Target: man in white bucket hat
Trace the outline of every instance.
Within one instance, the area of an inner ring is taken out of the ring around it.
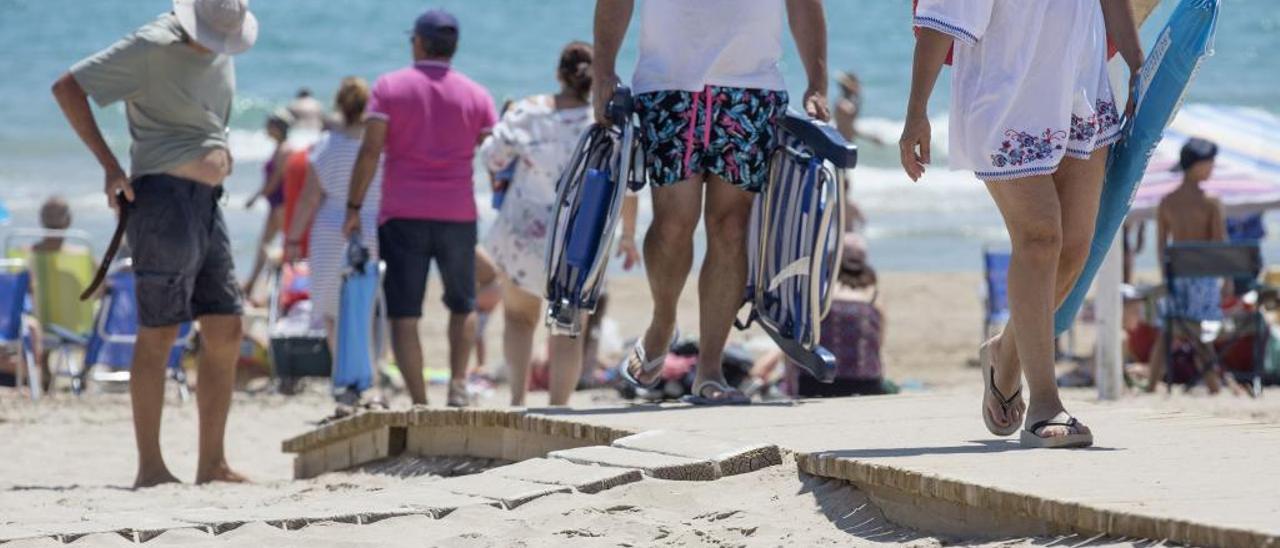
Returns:
[[[131,368],[130,388],[139,461],[135,488],[178,481],[164,464],[159,439],[167,365],[181,325],[196,320],[200,323],[201,351],[198,368],[199,452],[196,483],[245,480],[227,465],[223,444],[241,333],[242,298],[235,278],[229,237],[218,202],[233,164],[226,136],[235,84],[232,56],[248,50],[256,40],[258,27],[246,0],[174,0],[173,10],[112,45],[76,64],[53,85],[53,92],[67,119],[104,170],[104,188],[110,205],[120,212],[120,224],[95,285],[100,282],[123,233],[127,234],[133,258],[139,327]],[[123,100],[132,140],[128,175],[104,140],[87,100],[91,97],[101,108]]]

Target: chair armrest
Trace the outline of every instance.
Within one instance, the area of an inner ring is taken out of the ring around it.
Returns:
[[[834,126],[818,121],[796,112],[789,110],[782,121],[782,127],[812,149],[817,156],[841,169],[851,169],[857,166],[858,155],[857,146],[846,141]]]

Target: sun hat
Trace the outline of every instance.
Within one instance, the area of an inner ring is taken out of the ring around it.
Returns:
[[[174,12],[182,28],[194,42],[216,53],[234,55],[244,52],[252,47],[258,36],[258,21],[248,8],[248,0],[173,0]]]
[[[866,265],[867,252],[866,247],[866,241],[860,234],[853,232],[848,232],[843,235],[842,242],[842,269],[847,270],[855,271],[863,269]]]

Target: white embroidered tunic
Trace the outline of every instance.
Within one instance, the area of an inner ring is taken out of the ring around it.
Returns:
[[[973,171],[980,180],[1007,180],[1054,173],[1064,156],[1086,159],[1095,150],[1119,140],[1121,130],[1119,106],[1113,97],[1106,65],[1107,35],[1099,0],[920,0],[914,25],[945,33],[955,39],[950,126],[950,163],[953,169]]]

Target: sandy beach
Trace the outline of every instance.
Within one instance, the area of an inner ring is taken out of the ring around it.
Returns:
[[[806,476],[788,464],[711,482],[646,481],[591,495],[551,495],[509,511],[492,508],[463,508],[440,520],[419,516],[394,518],[367,525],[319,523],[291,532],[257,522],[214,537],[194,531],[169,531],[149,542],[154,545],[389,546],[640,546],[911,545],[922,546],[982,542],[978,539],[932,537],[889,523],[858,489],[847,483]],[[494,464],[420,461],[328,474],[309,480],[293,481],[292,456],[280,451],[280,441],[308,430],[333,408],[320,382],[300,396],[238,393],[232,410],[228,440],[230,462],[254,481],[248,485],[173,485],[139,491],[128,490],[135,464],[127,394],[93,393],[77,398],[63,392],[34,405],[12,390],[0,390],[0,463],[0,528],[76,519],[89,513],[142,512],[178,507],[191,509],[268,508],[283,504],[303,504],[337,495],[354,501],[403,482]],[[967,364],[979,334],[977,274],[930,275],[889,273],[883,277],[883,299],[891,311],[886,354],[889,377],[899,382],[917,380],[925,391],[972,393],[976,402],[979,374]],[[1111,405],[1140,406],[1280,424],[1280,401],[1176,394],[1170,396],[1131,396]],[[196,405],[179,402],[171,389],[162,432],[166,459],[177,476],[188,483],[194,476]],[[642,326],[648,308],[642,278],[626,277],[613,280],[611,318],[621,326]],[[578,392],[573,403],[580,407],[618,404],[611,390]],[[75,546],[115,546],[126,542],[120,535],[96,534],[79,539]],[[440,348],[443,342],[438,321],[424,324],[427,348]],[[696,325],[696,302],[684,299],[681,323],[688,331]],[[1043,544],[1057,540],[1077,545],[1086,539],[1026,539],[1001,540],[997,545]],[[481,405],[501,407],[506,398],[504,386]],[[1090,390],[1067,391],[1071,400],[1093,400]],[[15,542],[6,546],[54,545],[47,540]],[[498,344],[500,320],[489,330],[490,344]],[[545,393],[535,393],[529,402],[534,406],[545,403]],[[393,408],[407,408],[407,397],[392,399]],[[443,402],[443,393],[436,386],[432,402]],[[976,406],[955,412],[976,417]],[[1096,542],[1129,544],[1115,538]]]

